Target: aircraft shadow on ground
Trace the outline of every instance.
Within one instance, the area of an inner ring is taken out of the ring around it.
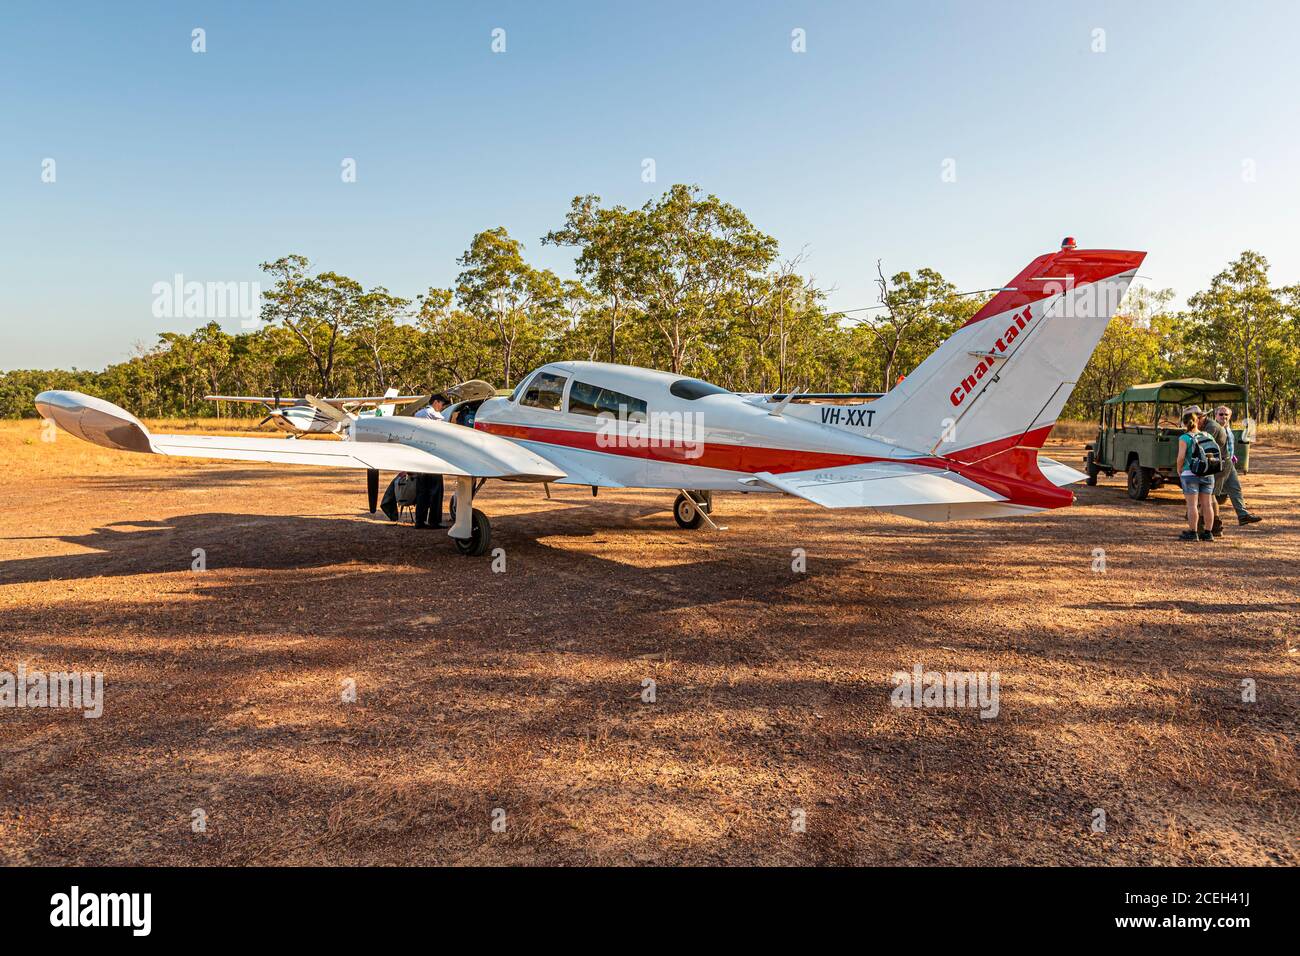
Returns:
[[[515,576],[490,574],[491,557],[462,559],[442,530],[421,531],[364,514],[351,518],[200,513],[164,519],[117,522],[80,534],[29,537],[22,540],[55,540],[87,550],[81,553],[20,558],[0,562],[0,583],[9,584],[190,572],[195,547],[203,549],[209,570],[318,571],[330,578],[328,588],[317,574],[287,581],[281,574],[264,580],[209,585],[200,577],[195,590],[206,597],[236,600],[255,599],[261,587],[284,593],[287,585],[301,585],[316,607],[336,593],[355,603],[359,595],[346,593],[351,579],[384,590],[370,573],[375,565],[390,568],[393,598],[426,586],[409,578],[437,572],[465,598],[494,591],[490,586],[517,580]],[[735,560],[750,552],[716,536],[703,540],[697,532],[679,531],[666,519],[664,529],[644,532],[679,535],[694,546],[682,550],[682,560],[646,567],[545,543],[537,537],[592,535],[624,530],[661,509],[604,502],[598,508],[572,507],[505,515],[494,520],[498,542],[507,549],[509,567],[563,582],[572,589],[562,600],[649,601],[658,609],[705,605],[742,595],[771,604],[789,587],[853,561],[819,559],[805,576],[792,573],[784,551],[775,552],[768,575],[736,575]]]
[[[129,493],[156,490],[173,494],[200,495],[207,491],[252,484],[262,484],[270,497],[282,495],[286,487],[299,491],[301,482],[332,481],[345,488],[355,487],[360,495],[365,495],[365,472],[330,468],[313,469],[296,466],[259,465],[252,468],[213,467],[158,474],[140,474],[94,475],[78,477],[77,481],[98,492],[114,492]]]

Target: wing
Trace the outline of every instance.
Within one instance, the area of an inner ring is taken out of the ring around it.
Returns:
[[[205,395],[203,400],[238,403],[259,404],[275,407],[281,407],[292,406],[299,403],[300,399],[281,397],[235,396],[223,395]]]
[[[322,398],[318,400],[330,405],[342,407],[347,406],[373,404],[407,404],[425,399],[425,395],[408,395],[406,396],[369,396]],[[304,403],[301,397],[272,397],[217,395],[205,395],[203,400],[238,403],[261,404],[280,407],[291,406]]]
[[[913,506],[972,504],[992,504],[1008,500],[973,481],[953,472],[896,462],[876,462],[865,464],[781,474],[762,472],[755,475],[755,480],[772,488],[813,502],[827,508],[895,508]]]
[[[472,474],[447,459],[407,445],[376,442],[338,441],[319,441],[292,439],[190,435],[148,434],[150,450],[158,454],[174,456],[349,468],[465,476]]]
[[[566,453],[562,447],[555,446],[547,449],[547,458],[565,471],[567,477],[557,480],[558,484],[587,485],[610,488],[623,488],[625,484],[592,467],[581,459],[578,455]]]
[[[422,400],[428,396],[422,395],[410,395],[406,396],[394,396],[390,397],[382,396],[345,397],[323,398],[319,400],[331,405],[340,406],[391,404],[406,404]]]
[[[547,460],[508,440],[452,425],[436,436],[436,453],[409,445],[380,439],[368,441],[319,441],[296,439],[153,434],[130,413],[102,399],[71,391],[46,391],[37,396],[34,403],[41,414],[80,439],[108,448],[176,456],[348,468],[511,479],[529,481],[557,481],[566,473]]]

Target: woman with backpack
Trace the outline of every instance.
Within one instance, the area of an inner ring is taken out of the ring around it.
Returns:
[[[1214,509],[1213,493],[1218,461],[1218,447],[1213,438],[1199,429],[1198,416],[1194,411],[1187,411],[1182,417],[1182,424],[1186,432],[1180,436],[1177,457],[1177,468],[1187,504],[1187,520],[1189,529],[1180,535],[1179,540],[1190,541],[1214,541],[1210,530],[1197,531],[1199,517],[1203,514],[1209,521],[1213,521]],[[1212,446],[1215,451],[1212,456],[1207,449]]]

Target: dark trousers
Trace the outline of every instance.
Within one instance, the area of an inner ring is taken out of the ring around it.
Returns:
[[[397,521],[399,517],[399,505],[397,500],[396,489],[397,479],[395,476],[390,482],[381,501],[380,508],[385,515],[391,521]]]
[[[442,509],[444,486],[443,475],[419,474],[416,479],[415,527],[421,527],[428,523],[439,526],[442,522]]]

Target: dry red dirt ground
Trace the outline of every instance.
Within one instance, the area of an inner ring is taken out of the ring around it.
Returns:
[[[1022,519],[937,525],[750,495],[718,498],[725,533],[677,530],[666,493],[604,493],[488,483],[478,503],[491,515],[507,568],[457,556],[444,536],[365,515],[362,474],[173,460],[102,451],[65,436],[44,444],[35,421],[0,425],[5,472],[0,509],[0,669],[103,671],[108,686],[101,719],[66,710],[0,709],[0,862],[11,864],[715,864],[1297,864],[1300,451],[1258,446],[1246,493],[1268,522],[1207,545],[1177,543],[1181,497],[1169,488],[1134,504],[1117,478],[1079,491],[1075,508]],[[999,673],[999,715],[984,721],[976,711],[891,707],[892,673],[924,668]],[[792,571],[792,549],[806,549],[806,573]],[[206,550],[207,571],[191,571],[193,548]],[[1243,702],[1243,680],[1255,681],[1257,702]],[[191,829],[196,809],[206,814],[206,833]],[[655,681],[655,703],[642,701],[644,681]],[[1093,571],[1096,548],[1105,549],[1105,573]],[[1077,445],[1054,452],[1077,464]]]

